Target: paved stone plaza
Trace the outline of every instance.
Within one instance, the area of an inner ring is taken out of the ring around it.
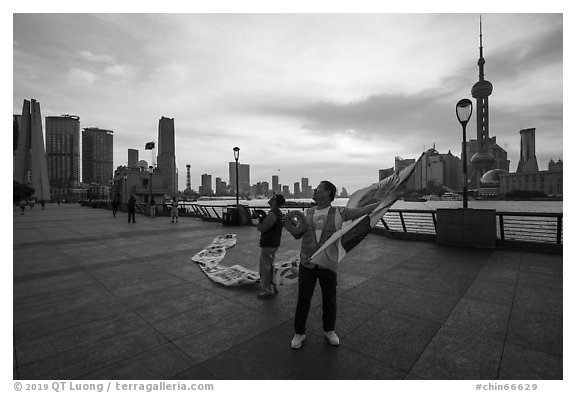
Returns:
[[[332,348],[322,335],[320,292],[317,288],[308,321],[307,339],[299,351],[290,348],[297,291],[296,285],[282,287],[274,300],[259,300],[257,285],[229,288],[211,282],[190,258],[219,235],[236,232],[238,243],[228,251],[223,263],[258,270],[258,231],[253,227],[228,227],[183,216],[178,223],[171,223],[169,217],[136,216],[136,224],[128,224],[126,212],[113,217],[110,210],[68,205],[48,204],[45,211],[38,205],[21,216],[16,208],[13,213],[13,276],[14,379],[442,379],[563,379],[563,264],[561,255],[439,247],[435,243],[394,240],[371,234],[341,263],[338,287],[339,299],[336,329],[342,345]],[[284,231],[277,261],[296,255],[300,243]]]

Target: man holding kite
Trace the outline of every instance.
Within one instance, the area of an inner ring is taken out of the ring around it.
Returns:
[[[338,256],[338,246],[335,242],[327,248],[313,260],[310,259],[315,253],[337,230],[341,229],[344,221],[353,220],[370,213],[377,207],[379,203],[374,203],[361,208],[353,209],[345,207],[336,207],[330,206],[336,195],[336,188],[330,181],[322,181],[314,191],[313,198],[317,205],[307,211],[305,224],[302,233],[292,235],[296,238],[302,238],[298,284],[298,298],[294,324],[296,333],[291,342],[291,347],[295,349],[300,348],[305,337],[306,322],[316,282],[319,281],[322,293],[323,328],[325,336],[332,345],[339,345],[339,339],[334,330],[335,326],[337,305],[336,296]]]
[[[322,181],[314,192],[313,198],[317,206],[307,210],[306,215],[299,213],[300,219],[289,215],[284,227],[297,239],[302,238],[298,281],[299,291],[294,323],[295,333],[290,346],[295,349],[300,348],[306,337],[306,322],[316,282],[319,281],[322,293],[322,315],[324,335],[332,345],[339,345],[340,341],[335,332],[336,308],[337,267],[349,251],[362,241],[381,219],[402,193],[405,184],[421,161],[422,155],[416,162],[396,172],[387,178],[355,192],[350,197],[346,207],[337,207],[331,206],[336,193],[336,187],[328,181]]]

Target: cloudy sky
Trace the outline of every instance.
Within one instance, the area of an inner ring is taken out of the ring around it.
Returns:
[[[13,18],[13,113],[21,113],[23,98],[39,100],[43,116],[74,114],[81,117],[81,127],[99,127],[114,130],[114,167],[127,164],[127,148],[140,149],[140,158],[151,161],[151,151],[144,151],[144,143],[157,139],[158,120],[163,116],[174,118],[176,131],[176,159],[179,170],[179,189],[186,188],[186,165],[191,164],[192,188],[197,189],[204,172],[228,182],[228,162],[233,160],[233,146],[240,147],[240,162],[251,166],[251,183],[271,180],[271,175],[279,175],[281,183],[290,185],[306,176],[314,186],[324,178],[351,192],[378,180],[378,170],[394,166],[394,157],[415,158],[435,144],[437,151],[461,156],[461,128],[455,117],[455,104],[460,98],[471,98],[470,89],[478,79],[479,13],[456,14],[326,14],[232,14],[88,14],[14,14]],[[536,150],[540,169],[547,169],[548,160],[563,158],[563,14],[486,13],[482,18],[486,78],[495,86],[490,99],[490,133],[507,152],[512,172],[517,169],[520,147],[519,129],[536,127]],[[476,120],[474,114],[468,127],[468,138],[476,138]]]

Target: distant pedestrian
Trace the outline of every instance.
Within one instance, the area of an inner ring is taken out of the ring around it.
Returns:
[[[24,215],[25,213],[26,201],[23,199],[21,199],[18,204],[19,208],[20,206],[21,215]]]
[[[154,197],[152,195],[150,202],[150,218],[155,218],[156,214],[156,202]]]
[[[273,195],[268,202],[271,209],[265,217],[256,227],[261,234],[260,239],[260,267],[259,265],[260,280],[262,291],[256,296],[260,299],[272,299],[278,292],[276,285],[273,281],[273,273],[275,256],[280,245],[283,225],[282,217],[282,213],[279,208],[286,202],[282,195]]]
[[[57,200],[57,205],[60,206],[60,199]]]
[[[114,199],[111,203],[112,211],[114,219],[116,216],[119,203],[117,199]]]
[[[177,197],[173,197],[171,205],[171,213],[170,211],[171,217],[171,222],[178,222],[178,212],[179,202]]]
[[[133,194],[132,193],[128,201],[128,220],[129,224],[132,220],[132,223],[135,223],[135,216],[136,204],[136,200]]]
[[[33,199],[29,201],[30,210],[32,210],[35,204],[35,199],[34,201]]]

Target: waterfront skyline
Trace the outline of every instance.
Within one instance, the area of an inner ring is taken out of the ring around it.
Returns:
[[[311,186],[326,178],[351,192],[378,180],[378,170],[394,166],[394,157],[415,158],[434,144],[439,152],[461,156],[461,129],[455,117],[455,104],[460,98],[471,97],[470,89],[478,79],[479,14],[51,14],[15,14],[13,31],[14,67],[13,110],[18,114],[24,99],[36,98],[41,104],[43,116],[57,116],[66,112],[80,116],[81,126],[114,129],[114,167],[127,164],[129,148],[140,150],[140,159],[152,161],[151,151],[144,151],[144,144],[157,138],[158,118],[174,118],[179,189],[185,189],[187,163],[191,165],[192,188],[197,190],[203,173],[227,180],[227,163],[233,160],[232,147],[240,147],[240,163],[250,164],[252,183],[269,180],[276,174],[286,186],[308,176]],[[520,155],[520,129],[535,127],[537,164],[545,170],[550,159],[564,158],[562,146],[563,108],[563,19],[561,14],[486,14],[482,20],[486,78],[495,85],[490,101],[490,136],[496,136],[515,169]],[[468,124],[468,139],[476,138],[475,113]]]

